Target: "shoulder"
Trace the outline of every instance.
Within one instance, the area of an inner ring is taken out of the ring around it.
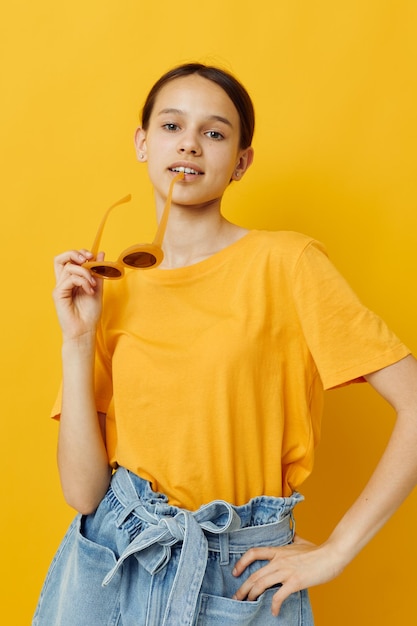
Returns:
[[[311,244],[315,244],[322,245],[309,235],[294,231],[285,231],[254,230],[250,231],[252,242],[262,245],[266,245],[269,247],[279,247],[289,249],[301,250]]]
[[[300,259],[305,256],[323,256],[327,258],[327,253],[324,245],[310,236],[305,234],[293,231],[280,231],[252,230],[250,239],[247,240],[255,251],[270,258],[271,261],[282,262],[296,267]]]

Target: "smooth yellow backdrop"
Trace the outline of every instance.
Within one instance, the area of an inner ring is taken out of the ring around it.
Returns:
[[[151,192],[144,167],[135,162],[132,138],[141,105],[152,82],[175,63],[193,60],[219,64],[237,74],[251,91],[257,110],[256,157],[252,170],[226,193],[225,214],[248,227],[301,230],[325,242],[331,257],[369,306],[380,313],[413,351],[417,351],[416,315],[417,223],[416,147],[417,143],[417,5],[414,0],[284,0],[194,3],[87,0],[16,0],[2,5],[0,20],[1,78],[0,122],[2,193],[1,257],[3,261],[1,319],[1,440],[3,455],[1,535],[1,623],[16,626],[28,626],[48,564],[73,513],[62,499],[55,462],[56,425],[47,418],[60,378],[60,338],[50,295],[53,285],[52,256],[66,248],[90,245],[104,207],[130,191],[134,200],[112,216],[102,244],[111,259],[126,246],[151,237],[155,226]],[[306,502],[300,506],[297,531],[314,541],[322,541],[357,494],[383,448],[393,422],[393,413],[365,384],[328,393],[323,435],[314,475],[305,485]],[[416,534],[417,497],[415,492],[392,520],[339,579],[311,592],[318,626],[417,624],[416,589]]]

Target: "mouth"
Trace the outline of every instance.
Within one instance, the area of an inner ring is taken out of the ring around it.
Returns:
[[[182,166],[176,166],[169,168],[169,170],[175,173],[182,173],[197,176],[202,176],[204,173],[202,171],[194,169],[194,168]]]

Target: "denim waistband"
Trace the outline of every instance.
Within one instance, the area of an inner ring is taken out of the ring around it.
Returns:
[[[295,505],[303,499],[298,492],[287,498],[280,497],[260,496],[241,506],[234,506],[222,500],[216,500],[203,506],[196,511],[190,511],[170,505],[165,495],[153,491],[149,483],[124,468],[119,468],[113,476],[108,496],[115,511],[118,526],[131,524],[132,528],[139,525],[141,529],[121,555],[115,565],[103,581],[103,585],[108,585],[125,560],[134,554],[141,564],[150,574],[155,574],[167,565],[171,556],[171,547],[180,543],[181,554],[161,626],[189,626],[192,621],[207,562],[208,550],[220,552],[221,562],[227,563],[230,552],[246,552],[250,547],[268,545],[284,545],[292,540],[294,532],[294,523],[292,512]],[[184,595],[190,610],[184,613]]]

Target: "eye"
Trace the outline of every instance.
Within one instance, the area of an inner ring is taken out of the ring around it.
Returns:
[[[224,135],[218,131],[210,130],[205,133],[209,138],[218,141],[224,139]]]
[[[173,123],[166,123],[161,127],[170,132],[174,132],[178,130],[179,130],[179,126],[177,124]]]

